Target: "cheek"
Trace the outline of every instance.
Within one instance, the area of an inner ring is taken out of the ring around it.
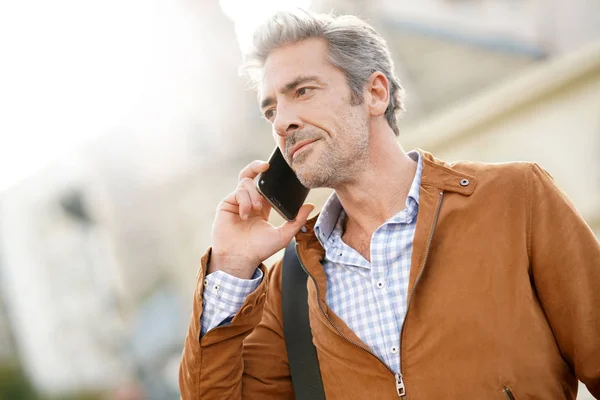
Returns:
[[[303,119],[307,125],[312,126],[329,133],[337,124],[337,121],[339,117],[339,111],[336,105],[332,105],[331,103],[326,103],[320,104],[311,104],[309,108],[308,105],[303,112]]]

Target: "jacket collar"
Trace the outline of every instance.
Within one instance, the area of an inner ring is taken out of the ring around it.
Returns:
[[[423,172],[421,186],[431,186],[446,192],[455,192],[469,197],[474,191],[477,185],[477,181],[475,177],[453,169],[451,164],[445,162],[435,158],[431,153],[418,149],[424,161]]]
[[[416,149],[420,154],[423,160],[423,168],[421,180],[421,191],[425,185],[447,192],[454,192],[462,195],[469,196],[473,193],[477,185],[477,181],[475,177],[453,169],[452,165],[436,158],[430,153],[420,149]],[[314,226],[317,220],[318,214],[305,223],[306,232],[298,232],[297,239],[307,240],[310,237],[314,237]]]
[[[430,153],[417,149],[423,160],[423,168],[421,180],[420,197],[429,199],[429,194],[432,190],[437,191],[451,192],[466,196],[470,196],[474,191],[477,185],[477,181],[473,176],[457,171],[449,164],[433,157]],[[296,241],[298,245],[298,255],[303,264],[314,279],[316,284],[319,288],[320,301],[325,305],[326,289],[326,276],[320,262],[325,258],[325,251],[314,233],[314,228],[318,215],[306,221],[303,228],[296,235]],[[422,201],[419,206],[419,215],[433,215],[434,201]],[[411,278],[414,282],[413,272],[411,270]],[[309,292],[313,290],[309,284]]]

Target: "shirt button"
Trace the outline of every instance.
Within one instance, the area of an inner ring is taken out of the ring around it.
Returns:
[[[391,350],[391,353],[396,354],[398,353],[398,347],[396,346],[392,346],[390,350]]]
[[[384,287],[384,285],[383,281],[378,281],[377,283],[377,287],[380,289]]]

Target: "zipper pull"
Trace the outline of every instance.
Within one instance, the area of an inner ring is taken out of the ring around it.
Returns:
[[[397,373],[395,374],[396,382],[396,386],[397,392],[399,397],[402,397],[406,395],[406,392],[403,380],[402,379],[402,375]]]

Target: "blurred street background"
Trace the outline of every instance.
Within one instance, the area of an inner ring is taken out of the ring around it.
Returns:
[[[317,11],[355,14],[366,19],[389,41],[399,77],[407,92],[406,110],[400,122],[400,142],[406,151],[418,146],[447,161],[466,159],[490,162],[533,160],[549,171],[571,198],[596,234],[600,236],[600,0],[286,0],[60,0],[56,1],[26,0],[0,3],[0,399],[178,400],[177,371],[191,310],[195,279],[200,257],[210,243],[211,224],[218,201],[235,188],[239,170],[254,159],[266,159],[274,146],[269,125],[260,118],[255,95],[236,72],[253,27],[270,11],[297,6]],[[317,189],[309,196],[319,209],[329,192]],[[582,387],[579,399],[592,399]]]

